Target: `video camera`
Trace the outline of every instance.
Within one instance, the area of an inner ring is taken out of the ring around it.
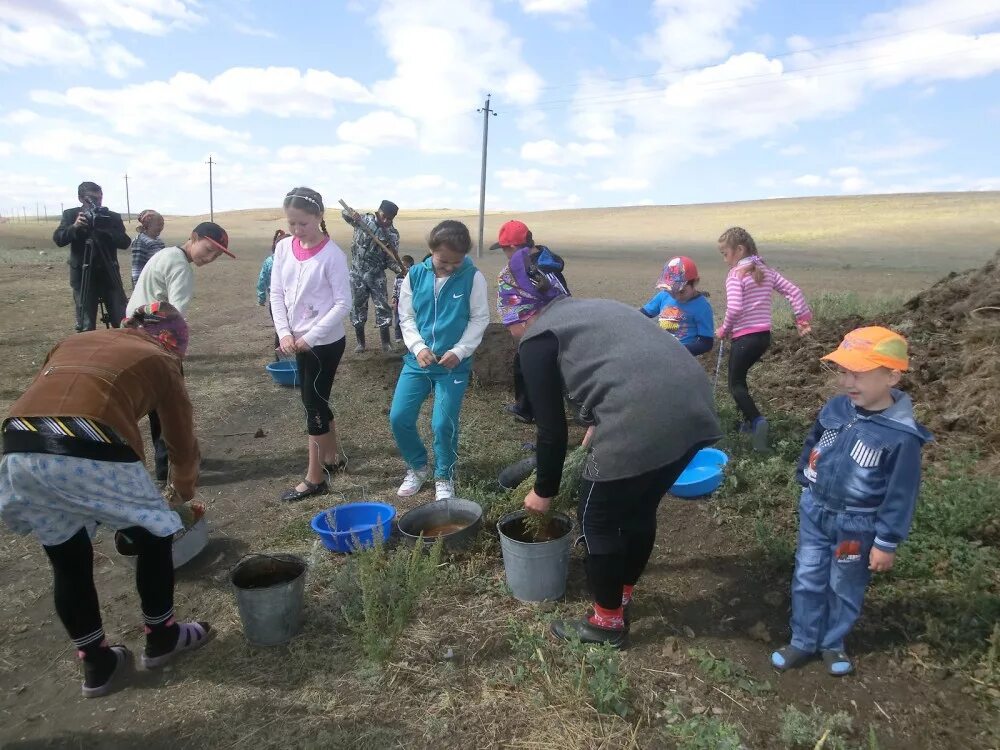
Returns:
[[[83,211],[81,212],[87,220],[92,231],[109,231],[110,227],[111,214],[110,210],[105,207],[96,204],[90,199],[86,197],[82,200]]]

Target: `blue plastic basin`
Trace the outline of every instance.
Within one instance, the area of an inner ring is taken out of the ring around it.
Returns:
[[[284,386],[298,386],[299,382],[297,361],[293,360],[282,360],[267,364],[266,369],[270,374],[275,383]]]
[[[389,538],[397,509],[388,504],[371,502],[358,502],[336,506],[321,512],[312,518],[311,527],[320,537],[327,549],[336,552],[349,552],[358,547],[373,547],[375,530],[380,524],[383,541]],[[329,516],[333,517],[333,529],[330,528]]]
[[[681,498],[696,498],[709,495],[721,486],[724,476],[724,468],[728,461],[728,457],[723,451],[713,448],[706,448],[699,451],[682,473],[670,490],[671,495]]]

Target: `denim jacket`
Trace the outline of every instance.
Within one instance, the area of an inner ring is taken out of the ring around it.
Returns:
[[[848,397],[841,395],[830,400],[822,409],[806,441],[797,467],[796,478],[817,504],[831,512],[875,513],[875,547],[891,553],[907,537],[914,513],[920,482],[920,454],[923,444],[932,440],[931,434],[915,421],[911,398],[901,391],[892,390],[894,404],[883,412],[867,416],[859,414]]]

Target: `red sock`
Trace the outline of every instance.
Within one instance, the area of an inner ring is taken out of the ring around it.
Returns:
[[[624,622],[623,607],[620,606],[614,609],[606,609],[595,603],[594,606],[594,613],[588,620],[591,624],[602,628],[620,630],[624,629]]]
[[[627,606],[631,601],[633,597],[634,585],[623,585],[622,607]]]

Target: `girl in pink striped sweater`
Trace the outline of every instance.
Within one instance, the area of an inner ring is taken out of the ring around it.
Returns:
[[[764,263],[749,232],[737,226],[725,231],[719,238],[719,250],[730,269],[726,281],[727,307],[723,323],[716,332],[716,337],[722,339],[732,336],[729,356],[728,387],[744,419],[740,432],[751,433],[753,449],[762,453],[768,450],[769,423],[761,414],[748,390],[747,375],[751,367],[759,361],[771,344],[772,296],[775,291],[785,297],[792,306],[799,334],[804,336],[810,332],[811,311],[800,289]]]

